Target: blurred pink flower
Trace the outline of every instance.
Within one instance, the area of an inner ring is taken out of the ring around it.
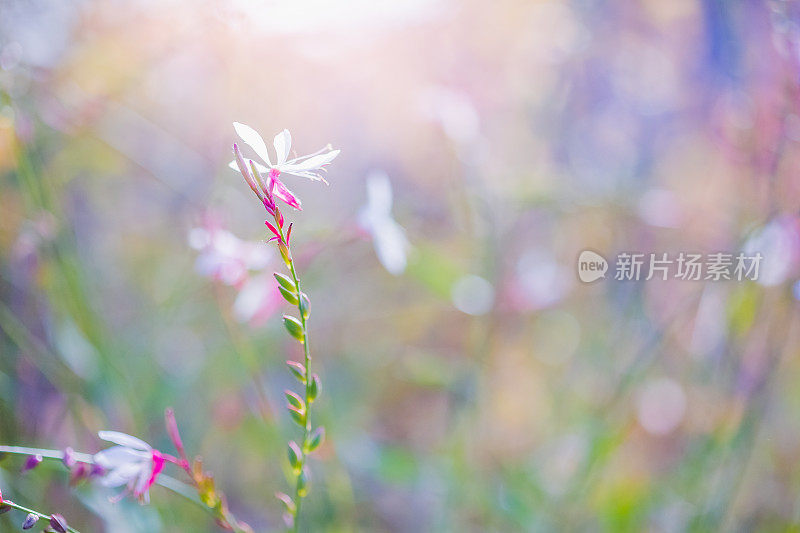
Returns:
[[[291,149],[291,133],[285,129],[274,137],[273,143],[276,154],[276,164],[272,163],[267,147],[262,137],[252,128],[242,123],[234,122],[234,128],[243,141],[251,147],[266,165],[253,162],[259,173],[267,174],[267,182],[263,183],[263,176],[252,176],[250,170],[245,164],[237,145],[233,145],[237,157],[228,165],[233,169],[241,172],[256,194],[264,201],[273,194],[289,205],[297,209],[301,209],[299,200],[279,179],[280,174],[284,173],[317,181],[327,182],[323,176],[326,167],[339,154],[340,150],[332,150],[329,145],[311,154],[287,160]]]
[[[177,460],[160,452],[138,438],[117,431],[99,431],[98,436],[102,439],[117,444],[116,446],[103,450],[93,456],[94,462],[107,471],[101,479],[101,484],[107,487],[116,487],[127,485],[127,492],[131,492],[142,502],[149,503],[149,488],[155,483],[167,460],[178,464]]]

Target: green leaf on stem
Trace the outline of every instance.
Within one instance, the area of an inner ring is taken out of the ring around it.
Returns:
[[[296,318],[289,315],[284,315],[283,318],[284,325],[289,334],[296,339],[301,342],[303,342],[304,336],[303,327],[300,321]]]
[[[298,305],[299,301],[297,295],[293,292],[287,289],[282,286],[277,287],[284,298],[287,302],[293,305]]]
[[[308,297],[305,293],[301,293],[299,301],[299,307],[304,319],[307,319],[309,315],[310,305],[310,301]]]
[[[295,475],[299,474],[302,468],[303,453],[297,443],[291,440],[288,444],[288,457],[290,465],[294,471]]]
[[[274,273],[274,277],[281,287],[285,288],[293,293],[297,293],[297,289],[292,279],[287,276],[283,274],[278,273]]]
[[[292,391],[287,390],[283,392],[291,408],[292,407],[302,410],[305,408],[304,402],[300,396]]]
[[[306,369],[304,365],[298,362],[292,361],[288,361],[286,362],[291,372],[301,383],[306,384]]]
[[[301,471],[298,476],[297,485],[297,494],[302,498],[306,497],[308,493],[308,486],[310,479],[308,468],[304,467]]]
[[[324,427],[320,426],[313,431],[308,440],[306,447],[306,453],[309,453],[315,450],[324,442],[325,436],[325,431]]]
[[[313,374],[309,383],[307,394],[307,400],[309,404],[313,402],[317,397],[321,389],[320,377],[316,374]]]
[[[293,420],[302,428],[304,428],[306,423],[306,414],[305,409],[299,409],[293,406],[289,406],[289,413]]]
[[[293,515],[296,513],[296,505],[290,496],[281,492],[275,494],[276,498],[280,500],[284,504],[286,511]]]

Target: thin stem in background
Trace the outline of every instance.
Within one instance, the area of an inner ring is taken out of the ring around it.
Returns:
[[[0,506],[4,506],[8,507],[31,514],[38,517],[39,519],[43,519],[49,522],[51,519],[52,515],[47,515],[38,511],[28,508],[10,500],[2,500],[2,504]],[[67,531],[71,533],[80,533],[79,531],[67,525]]]

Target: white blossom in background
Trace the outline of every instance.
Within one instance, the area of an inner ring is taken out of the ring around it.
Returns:
[[[273,262],[275,256],[262,242],[244,241],[223,228],[210,217],[206,217],[202,225],[191,230],[188,238],[190,246],[199,251],[194,269],[201,275],[235,288],[238,292],[233,305],[233,313],[237,320],[255,327],[262,324],[279,309],[282,298],[270,275],[264,272]]]
[[[189,245],[200,252],[195,263],[195,269],[201,275],[223,283],[230,286],[240,286],[246,279],[249,271],[258,271],[267,267],[272,260],[272,254],[262,243],[243,241],[228,231],[212,223],[207,223],[203,226],[191,229],[188,237]]]
[[[371,236],[378,259],[387,271],[394,275],[403,273],[407,265],[407,257],[410,246],[405,234],[405,230],[393,219],[391,214],[392,202],[392,192],[390,180],[384,172],[372,172],[367,179],[367,203],[361,210],[358,217],[359,224]]]

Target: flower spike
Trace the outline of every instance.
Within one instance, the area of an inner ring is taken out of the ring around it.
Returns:
[[[330,145],[310,155],[288,159],[291,149],[291,135],[288,130],[284,130],[274,137],[273,144],[276,154],[275,164],[271,163],[265,142],[255,130],[237,122],[234,127],[242,139],[256,151],[266,166],[249,160],[249,170],[239,156],[230,166],[241,171],[247,181],[248,173],[254,176],[253,181],[259,188],[262,203],[271,217],[265,224],[273,235],[267,242],[276,241],[277,247],[290,275],[275,273],[277,288],[286,302],[297,307],[300,316],[283,315],[284,327],[291,336],[303,345],[304,363],[287,361],[290,371],[303,386],[300,394],[286,389],[287,410],[291,418],[302,430],[302,440],[288,442],[288,457],[294,476],[294,498],[279,492],[277,496],[285,506],[284,521],[296,533],[302,500],[308,494],[309,472],[306,456],[320,445],[324,436],[324,430],[320,427],[313,431],[309,410],[312,403],[318,396],[321,388],[318,374],[309,374],[310,355],[307,324],[310,306],[308,297],[301,289],[290,245],[293,223],[289,223],[284,234],[285,218],[276,201],[278,199],[297,210],[301,209],[300,200],[281,182],[281,173],[327,182],[323,177],[327,165],[339,154],[339,150],[332,150]]]

